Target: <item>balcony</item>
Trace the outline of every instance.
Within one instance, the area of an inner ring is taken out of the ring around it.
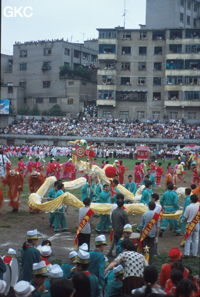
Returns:
[[[116,76],[116,69],[109,69],[105,67],[104,69],[99,69],[97,73],[99,75],[107,75]]]
[[[106,84],[102,84],[104,83],[97,85],[97,90],[102,91],[116,91],[116,85]]]
[[[168,76],[182,76],[180,75],[187,76],[199,76],[200,74],[200,69],[166,69],[165,71],[165,75]]]
[[[200,87],[200,85],[175,85],[168,84],[166,85],[165,86],[165,90],[168,91],[177,91],[175,90],[180,91],[199,91]]]
[[[168,107],[200,107],[200,100],[165,100],[164,103],[165,106]]]
[[[166,58],[167,60],[180,59],[185,59],[183,60],[193,59],[198,60],[200,55],[197,53],[168,53],[166,54]]]
[[[113,53],[100,53],[102,54],[98,54],[98,59],[101,60],[117,60],[117,54]]]
[[[115,107],[116,105],[116,101],[113,99],[97,99],[97,106],[111,106]]]
[[[101,37],[98,41],[99,44],[115,44],[116,46],[117,42],[117,39],[115,38],[109,38],[101,39]]]

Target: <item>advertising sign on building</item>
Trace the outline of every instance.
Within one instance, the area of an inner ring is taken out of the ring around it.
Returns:
[[[5,115],[9,114],[10,100],[8,99],[0,99],[0,115],[4,114]]]

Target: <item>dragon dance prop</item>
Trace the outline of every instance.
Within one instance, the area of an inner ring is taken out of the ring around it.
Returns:
[[[61,207],[62,203],[63,204],[77,208],[84,206],[83,202],[79,200],[76,196],[68,192],[64,193],[55,199],[45,202],[41,201],[48,191],[53,185],[56,180],[56,177],[48,177],[43,184],[36,193],[32,193],[29,197],[28,202],[29,207],[43,211],[48,212],[53,211]],[[91,203],[90,207],[94,213],[99,214],[110,214],[114,204],[108,203]],[[143,204],[139,203],[134,203],[130,204],[125,204],[125,209],[128,214],[137,214],[141,215],[147,210],[147,206]],[[70,182],[65,182],[65,188],[69,190],[77,189],[81,185],[87,180],[82,177]],[[178,211],[173,214],[163,214],[163,218],[176,219],[181,215],[182,211]]]

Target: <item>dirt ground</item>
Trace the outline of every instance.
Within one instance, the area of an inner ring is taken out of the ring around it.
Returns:
[[[0,256],[4,255],[9,247],[19,250],[25,240],[27,230],[35,229],[36,228],[43,234],[43,238],[47,238],[52,241],[53,247],[54,258],[59,259],[63,261],[66,257],[69,251],[73,249],[73,241],[78,223],[78,210],[71,207],[68,207],[66,214],[68,225],[69,232],[59,233],[55,234],[51,227],[50,229],[48,219],[49,215],[48,213],[32,214],[28,214],[28,208],[26,202],[28,197],[23,197],[21,202],[20,211],[17,213],[12,213],[10,207],[8,207],[8,200],[5,199],[3,208],[0,211]],[[170,231],[166,231],[163,238],[159,238],[158,250],[160,254],[167,253],[168,250],[173,247],[178,247],[182,237],[178,236],[178,237]],[[99,218],[95,216],[92,220],[92,231],[91,247],[94,248],[94,239],[97,234],[94,230]],[[140,221],[141,217],[137,215],[129,215],[131,224],[136,224]],[[190,186],[191,176],[188,172],[186,178],[187,183],[181,186]],[[162,194],[164,187],[162,183],[162,187],[155,190]],[[131,171],[126,171],[126,178],[129,173]]]

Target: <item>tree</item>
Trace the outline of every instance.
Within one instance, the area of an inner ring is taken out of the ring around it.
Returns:
[[[48,115],[53,116],[61,116],[65,115],[65,112],[63,112],[58,104],[53,105],[50,109],[49,108]]]

